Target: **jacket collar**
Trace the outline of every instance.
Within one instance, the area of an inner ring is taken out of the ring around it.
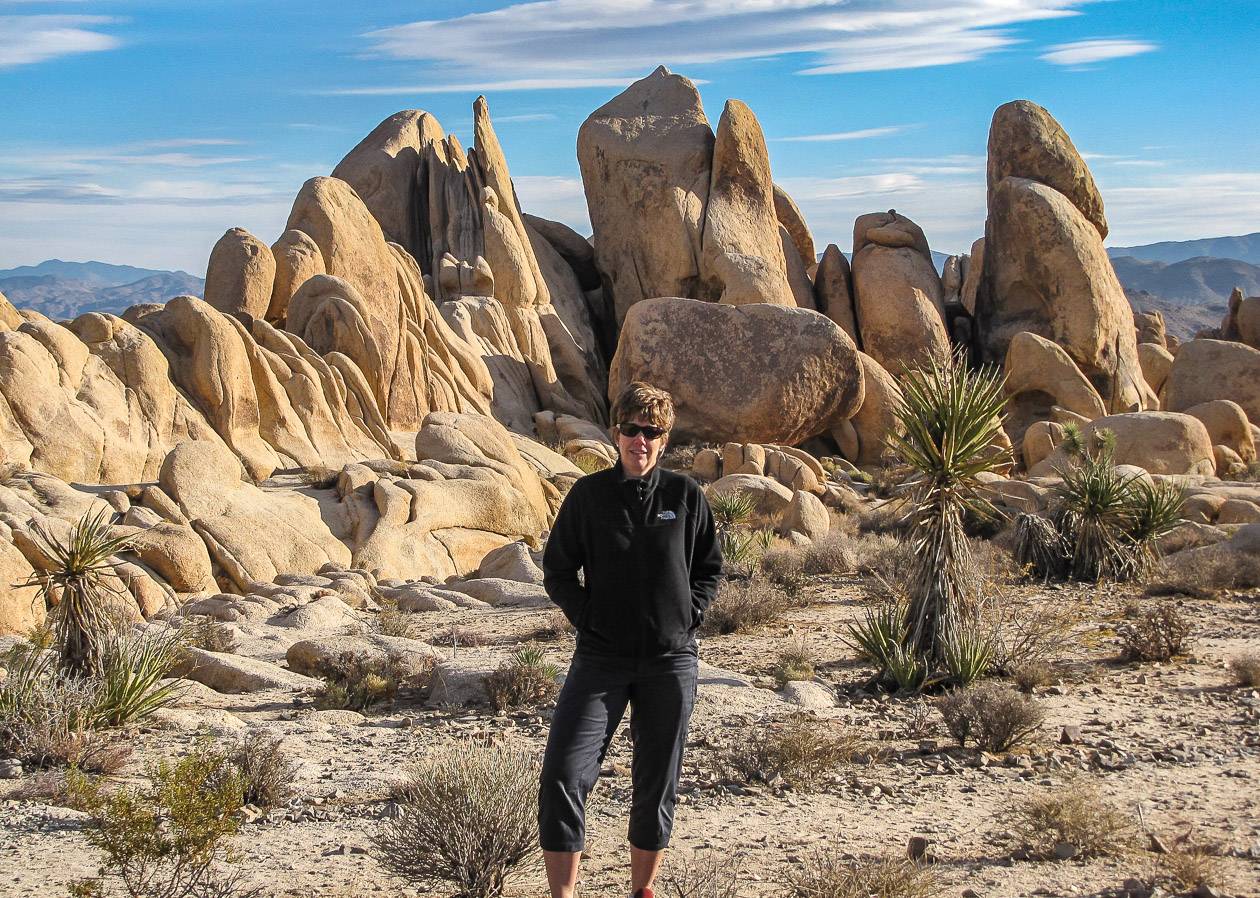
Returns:
[[[659,462],[653,466],[645,477],[641,478],[636,478],[627,474],[619,458],[614,467],[617,481],[622,484],[629,483],[633,483],[641,481],[646,483],[648,490],[653,490],[657,487],[660,477],[660,466]]]

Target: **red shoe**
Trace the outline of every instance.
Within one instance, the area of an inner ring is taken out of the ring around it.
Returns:
[[[652,889],[645,887],[634,892],[632,898],[654,898],[654,893]]]

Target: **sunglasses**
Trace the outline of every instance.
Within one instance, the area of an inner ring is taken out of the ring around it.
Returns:
[[[648,425],[640,425],[630,422],[617,424],[617,429],[620,434],[628,438],[633,438],[641,434],[649,441],[653,441],[662,437],[668,431],[659,427]]]

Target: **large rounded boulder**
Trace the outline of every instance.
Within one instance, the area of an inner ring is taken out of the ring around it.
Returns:
[[[678,410],[677,433],[697,440],[793,444],[827,429],[829,422],[849,417],[860,408],[864,397],[864,376],[853,341],[833,321],[813,311],[766,304],[728,305],[674,297],[661,297],[637,303],[627,315],[609,377],[610,398],[631,380],[646,381],[671,392]]]
[[[1097,444],[1099,432],[1105,429],[1115,434],[1114,462],[1118,465],[1134,465],[1154,474],[1211,476],[1217,471],[1212,442],[1207,429],[1201,421],[1188,414],[1149,411],[1106,416],[1096,419],[1081,429],[1087,444]],[[1035,476],[1054,473],[1066,466],[1066,458],[1057,450],[1029,472]]]
[[[1260,351],[1237,342],[1220,340],[1196,339],[1183,344],[1176,355],[1163,387],[1163,407],[1172,411],[1186,411],[1195,406],[1215,399],[1229,399],[1241,406],[1250,421],[1260,421]]]

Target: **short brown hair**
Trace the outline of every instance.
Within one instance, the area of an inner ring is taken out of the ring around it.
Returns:
[[[615,426],[621,423],[630,422],[637,417],[641,417],[651,424],[667,431],[672,430],[675,420],[675,410],[672,398],[668,392],[641,381],[634,381],[625,385],[619,393],[611,408],[611,423]]]

